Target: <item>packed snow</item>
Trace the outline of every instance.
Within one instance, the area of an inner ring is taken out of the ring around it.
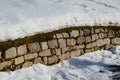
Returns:
[[[120,71],[114,72],[112,71],[115,70],[115,65],[118,66],[120,65],[120,46],[116,47],[113,47],[113,49],[107,50],[100,50],[95,52],[87,53],[79,57],[74,57],[70,59],[60,62],[60,63],[53,66],[46,66],[41,64],[33,65],[32,67],[20,69],[13,72],[0,72],[0,80],[112,80],[114,78],[119,77],[119,79],[118,80],[120,79]],[[109,67],[112,66],[114,67]]]
[[[120,0],[0,0],[0,41],[5,41],[9,39],[13,40],[18,38],[22,38],[26,36],[33,35],[37,33],[41,33],[50,31],[58,29],[65,27],[72,26],[83,26],[87,25],[91,26],[96,25],[109,25],[107,24],[112,23],[116,24],[116,26],[120,25]]]

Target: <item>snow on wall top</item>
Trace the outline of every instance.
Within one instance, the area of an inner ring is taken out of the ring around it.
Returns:
[[[67,26],[71,26],[76,25],[74,26],[79,26],[90,25],[88,26],[97,25],[106,25],[110,22],[115,23],[117,23],[117,25],[120,25],[120,0],[0,0],[0,41],[4,41],[10,39],[15,39],[35,34],[37,32],[41,32],[48,31],[60,28],[60,26],[64,27]]]

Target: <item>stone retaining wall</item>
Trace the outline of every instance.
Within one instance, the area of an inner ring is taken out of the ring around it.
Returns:
[[[69,58],[79,56],[85,53],[94,51],[102,49],[108,49],[115,45],[119,45],[120,43],[120,30],[119,28],[99,27],[90,27],[92,28],[84,27],[85,28],[81,27],[83,28],[72,29],[74,30],[69,29],[65,31],[57,33],[52,35],[52,39],[45,41],[33,42],[28,44],[24,44],[16,47],[14,46],[4,51],[1,50],[0,53],[0,70],[3,71],[15,70],[18,69],[28,67],[34,64],[41,63],[47,65],[52,65],[57,63],[61,61]],[[44,37],[46,37],[45,35]]]

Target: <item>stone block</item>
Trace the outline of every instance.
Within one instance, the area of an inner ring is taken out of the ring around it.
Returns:
[[[94,41],[98,39],[98,35],[97,34],[93,34],[92,37],[92,41]]]
[[[0,65],[0,70],[4,69],[4,68],[8,67],[13,64],[13,61],[4,61],[6,62],[1,62]]]
[[[25,60],[30,60],[35,58],[38,57],[38,53],[30,53],[32,54],[28,54],[24,55]]]
[[[113,38],[115,35],[115,34],[113,30],[109,30],[108,35],[109,38]]]
[[[99,33],[98,36],[100,39],[105,37],[104,34],[105,33]]]
[[[58,40],[59,44],[59,47],[62,48],[66,46],[66,40],[64,39],[60,39]]]
[[[59,38],[63,38],[63,35],[61,34],[56,34],[56,37]]]
[[[47,42],[41,42],[41,46],[42,50],[44,50],[48,49],[48,45]]]
[[[116,38],[112,39],[112,44],[119,45],[120,45],[120,38]]]
[[[68,46],[72,46],[76,45],[76,40],[74,39],[67,39],[67,44]]]
[[[43,59],[42,61],[41,57],[36,58],[34,60],[34,64],[41,63],[43,64]]]
[[[88,43],[92,41],[91,36],[87,36],[86,39],[85,37],[86,43]]]
[[[67,47],[62,48],[62,53],[67,53],[65,52],[71,51],[71,47],[67,46]]]
[[[4,55],[5,59],[11,59],[16,57],[17,55],[16,48],[14,47],[11,48],[5,51]]]
[[[34,42],[36,43],[32,43],[28,44],[28,48],[30,52],[39,52],[40,50],[40,46],[38,42]]]
[[[58,57],[56,56],[51,56],[53,57],[49,57],[48,60],[48,64],[51,64],[59,62],[58,61]]]
[[[16,65],[20,64],[24,62],[24,57],[22,55],[21,57],[15,58],[15,65]]]
[[[63,33],[63,37],[65,38],[69,38],[69,34],[67,33]]]
[[[83,44],[85,42],[85,38],[83,37],[78,37],[77,40],[77,44]]]
[[[46,64],[47,66],[48,62],[48,58],[46,57],[43,58],[44,64]]]
[[[85,49],[85,53],[93,52],[92,51],[92,49]]]
[[[104,29],[100,28],[96,29],[95,28],[95,33],[105,32]]]
[[[101,46],[105,45],[104,39],[100,39],[96,41],[97,45],[97,46]]]
[[[66,53],[65,53],[59,56],[60,61],[61,60],[64,60],[70,58],[70,53],[68,52]]]
[[[96,47],[97,43],[96,45],[96,42],[92,42],[94,43],[90,43],[86,45],[86,48],[92,48]]]
[[[47,56],[51,56],[52,55],[50,49],[47,50],[39,52],[39,56],[42,57]]]
[[[23,55],[27,53],[27,49],[26,45],[22,45],[18,47],[17,46],[17,50],[18,56]]]
[[[77,57],[81,55],[80,50],[74,50],[76,51],[71,51],[71,57]]]
[[[48,41],[48,46],[50,49],[54,48],[58,48],[58,42],[55,38],[55,40],[52,40]]]
[[[91,33],[90,29],[84,29],[84,32],[85,36],[92,34]]]
[[[62,54],[61,49],[55,49],[56,56],[57,54],[58,56]]]
[[[2,57],[2,52],[0,52],[0,60]]]
[[[108,38],[106,38],[105,37],[104,42],[106,45],[109,44],[110,44],[110,39]]]
[[[77,30],[72,30],[70,33],[70,37],[78,37],[79,35],[79,31]]]
[[[83,36],[84,34],[83,30],[80,30],[80,35]]]
[[[32,66],[33,63],[31,62],[27,62],[23,64],[22,68],[24,68]]]
[[[83,45],[74,46],[73,45],[72,50],[82,49],[86,47],[85,46],[84,43]]]

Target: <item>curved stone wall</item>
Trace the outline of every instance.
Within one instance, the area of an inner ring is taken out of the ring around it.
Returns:
[[[0,70],[3,71],[7,71],[14,70],[31,66],[33,64],[41,63],[47,65],[52,65],[57,63],[61,61],[72,57],[76,57],[88,52],[90,52],[102,49],[108,49],[115,45],[120,45],[120,28],[118,27],[77,27],[69,28],[55,31],[52,35],[49,35],[50,38],[49,39],[47,34],[47,36],[45,35],[39,38],[44,38],[48,40],[43,40],[43,39],[39,41],[40,40],[29,42],[31,43],[23,43],[18,46],[12,45],[9,48],[2,50],[2,48],[1,47],[0,56]],[[41,35],[40,33],[39,35]]]

